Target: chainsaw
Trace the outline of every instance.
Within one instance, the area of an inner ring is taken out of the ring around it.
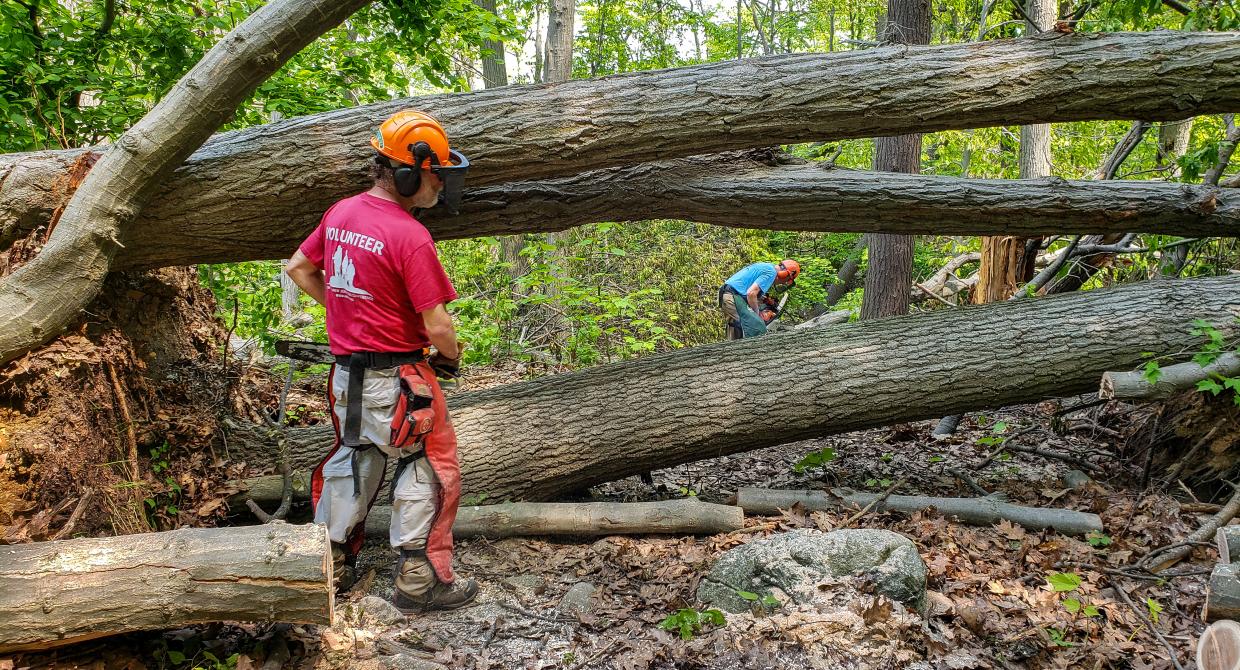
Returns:
[[[764,295],[761,299],[762,305],[759,311],[759,317],[768,325],[780,317],[789,296],[786,290],[777,302],[771,295]]]

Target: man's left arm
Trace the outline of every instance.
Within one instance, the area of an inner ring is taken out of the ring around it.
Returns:
[[[285,272],[300,288],[320,304],[325,306],[326,285],[323,271],[308,258],[302,251],[298,250],[288,262]]]

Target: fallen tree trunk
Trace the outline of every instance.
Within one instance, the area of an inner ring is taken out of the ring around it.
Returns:
[[[1140,364],[1143,352],[1185,350],[1197,341],[1188,326],[1197,317],[1216,323],[1227,338],[1240,334],[1240,276],[1151,282],[1049,298],[1020,300],[814,329],[797,330],[652,355],[635,360],[450,397],[466,492],[498,499],[546,500],[586,486],[677,464],[830,434],[1093,391],[1103,371]],[[295,462],[318,462],[331,443],[331,427],[289,432]],[[272,448],[261,440],[246,442],[230,436],[232,450],[249,449],[251,462],[276,461]],[[754,376],[753,360],[798,372],[790,377]]]
[[[1150,383],[1143,371],[1105,372],[1102,378],[1099,394],[1101,399],[1151,400],[1168,398],[1177,393],[1194,389],[1199,382],[1218,376],[1229,377],[1240,375],[1240,356],[1233,353],[1225,353],[1212,363],[1204,367],[1192,361],[1161,368],[1157,381]]]
[[[673,218],[734,227],[753,227],[756,211],[763,227],[772,229],[955,235],[972,235],[997,231],[1021,236],[1118,231],[1143,231],[1190,236],[1227,236],[1240,234],[1240,194],[1215,188],[1162,182],[968,179],[828,169],[815,164],[766,165],[741,155],[669,161],[597,171],[543,182],[516,182],[469,190],[459,217],[431,211],[422,217],[439,239],[554,231],[599,221]],[[284,257],[299,244],[318,219],[265,219],[261,223],[243,218],[224,223],[181,208],[147,224],[142,236],[131,241],[120,262],[133,268]],[[745,193],[743,206],[738,206],[737,193]]]
[[[960,498],[890,495],[883,499],[882,494],[859,492],[835,487],[828,492],[804,490],[777,490],[750,488],[741,488],[737,495],[737,504],[748,514],[776,514],[799,503],[809,510],[844,510],[861,509],[871,505],[875,511],[896,511],[908,513],[933,509],[946,516],[955,516],[964,522],[976,525],[991,525],[1001,520],[1007,520],[1027,528],[1037,530],[1050,528],[1062,533],[1080,535],[1104,530],[1099,515],[1071,510],[1017,506],[992,497]]]
[[[512,181],[559,177],[611,166],[767,145],[1011,124],[1113,118],[1169,119],[1231,110],[1240,106],[1240,47],[1229,33],[1057,34],[968,45],[882,47],[863,51],[777,56],[537,86],[499,88],[466,94],[425,96],[325,113],[218,135],[188,161],[122,236],[116,267],[126,268],[273,257],[289,253],[286,243],[278,254],[246,250],[268,238],[272,222],[280,222],[298,242],[332,202],[367,185],[368,139],[379,119],[404,106],[427,109],[446,122],[455,142],[474,161],[469,180],[473,188]],[[0,160],[0,240],[20,225],[27,230],[56,206],[49,186],[60,173],[54,166],[75,160],[73,152],[11,155]],[[172,249],[226,245],[231,251],[191,260],[160,255],[159,246]],[[437,239],[476,234],[463,221],[429,221]],[[300,156],[293,165],[279,148],[296,145]],[[192,238],[177,234],[189,230],[202,232]]]
[[[271,524],[240,528],[185,529],[160,533],[36,543],[0,547],[0,654],[41,649],[124,632],[168,628],[214,621],[287,622],[331,625],[333,618],[332,562],[325,526]]]
[[[744,514],[742,508],[702,502],[690,499],[651,502],[615,503],[507,503],[484,506],[464,506],[459,509],[452,533],[455,538],[483,537],[494,538],[537,535],[600,536],[623,534],[693,534],[708,535],[738,530],[744,526]],[[388,538],[391,508],[386,506],[376,506],[366,520],[366,535],[379,538]]]

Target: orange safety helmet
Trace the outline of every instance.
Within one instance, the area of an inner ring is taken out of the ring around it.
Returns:
[[[417,143],[424,142],[428,145],[440,165],[451,165],[449,143],[446,133],[440,123],[428,114],[412,110],[403,110],[394,114],[381,124],[370,141],[373,148],[381,155],[405,165],[421,168],[423,163],[428,160],[430,156],[415,157],[414,148]]]
[[[464,182],[470,163],[463,154],[450,148],[447,136],[441,124],[428,114],[413,110],[403,110],[394,114],[381,124],[370,141],[377,154],[376,161],[394,168],[393,180],[398,194],[407,197],[414,195],[420,187],[422,169],[429,169],[439,177],[443,185],[439,200],[451,213],[456,214],[461,203]]]
[[[787,259],[780,262],[777,267],[777,279],[783,281],[794,282],[799,275],[801,269],[798,261]]]

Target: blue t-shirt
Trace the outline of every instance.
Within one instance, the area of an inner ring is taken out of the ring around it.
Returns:
[[[743,295],[747,294],[750,287],[756,283],[764,294],[770,290],[776,278],[776,266],[771,263],[758,262],[747,266],[730,277],[725,283]]]

